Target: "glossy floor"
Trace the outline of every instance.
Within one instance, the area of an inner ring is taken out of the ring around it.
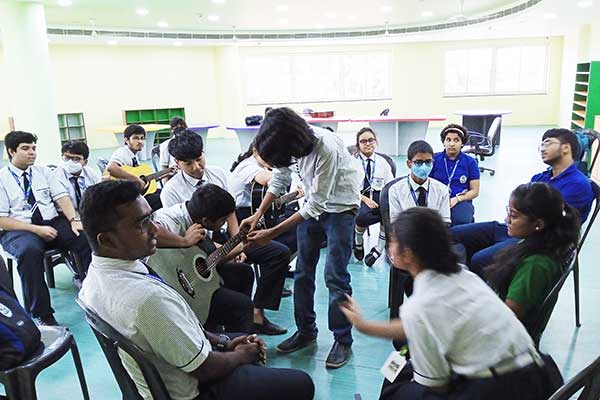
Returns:
[[[316,299],[316,308],[320,332],[317,346],[286,356],[277,355],[273,348],[287,336],[267,337],[269,366],[299,368],[309,373],[315,382],[317,399],[354,399],[355,393],[360,393],[363,399],[377,399],[382,380],[379,369],[391,350],[390,344],[384,340],[373,339],[356,332],[352,358],[349,363],[339,370],[326,370],[324,365],[327,354],[332,344],[332,338],[327,328],[327,293],[322,276],[323,257],[319,265]],[[600,256],[600,231],[596,223],[581,256],[582,312],[582,328],[576,329],[574,324],[572,279],[566,283],[542,341],[542,350],[552,354],[566,377],[572,376],[600,354],[599,334],[600,316],[594,306],[600,303],[600,276],[595,258]],[[484,161],[484,165],[496,168],[496,175],[492,177],[487,173],[482,176],[481,195],[476,201],[476,220],[504,219],[504,210],[510,191],[518,184],[529,180],[532,175],[544,168],[536,151],[542,132],[548,127],[533,127],[504,127],[501,147],[494,157]],[[92,399],[121,399],[118,387],[99,347],[74,300],[76,293],[72,287],[70,277],[65,267],[61,266],[56,269],[57,278],[56,289],[50,290],[57,319],[72,330],[79,346]],[[388,316],[387,300],[388,270],[384,263],[378,263],[372,268],[366,268],[362,263],[353,261],[349,266],[355,296],[367,318],[383,320]],[[37,381],[39,399],[57,400],[81,398],[71,358],[66,357],[57,364],[41,373]],[[236,140],[220,139],[209,139],[207,146],[208,162],[228,169],[239,148]],[[293,305],[291,298],[284,298],[279,311],[268,313],[270,319],[294,332]],[[440,148],[438,129],[430,130],[427,138],[436,149]],[[92,151],[91,160],[95,162],[96,157],[109,155],[111,150]],[[406,174],[405,158],[398,157],[399,174]],[[343,133],[343,138],[350,144],[353,140],[353,133]],[[377,233],[372,229],[369,240],[374,243]]]

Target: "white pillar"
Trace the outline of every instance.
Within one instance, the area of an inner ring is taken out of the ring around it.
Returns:
[[[9,105],[16,129],[31,132],[38,136],[38,163],[56,162],[60,155],[60,137],[50,74],[47,34],[44,5],[40,3],[23,2],[10,0],[0,0],[0,27],[4,61],[8,75],[8,90],[2,94],[10,97]]]
[[[580,51],[581,29],[574,28],[571,32],[563,37],[562,64],[560,92],[560,128],[571,129],[571,115],[573,108],[573,102],[575,83],[576,68]]]

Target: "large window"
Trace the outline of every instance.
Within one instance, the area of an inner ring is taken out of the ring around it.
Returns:
[[[546,92],[547,78],[547,46],[530,46],[466,49],[452,50],[446,51],[445,68],[445,95],[450,96],[523,94],[538,94]]]
[[[391,58],[388,52],[363,52],[359,53],[344,53],[276,55],[247,56],[244,64],[246,87],[246,96],[249,104],[300,103],[306,102],[384,99],[391,97]]]

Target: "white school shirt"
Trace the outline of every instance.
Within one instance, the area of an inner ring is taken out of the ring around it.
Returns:
[[[289,167],[285,167],[274,170],[274,175],[268,191],[276,195],[283,193],[292,182],[291,172],[293,171],[297,173],[305,187],[305,200],[299,211],[300,215],[305,219],[315,218],[325,212],[332,213],[340,213],[360,207],[361,198],[360,194],[364,174],[360,172],[359,161],[348,152],[341,138],[327,130],[313,126],[312,129],[317,139],[315,146],[312,152],[306,156],[295,160],[296,162]]]
[[[168,150],[168,146],[170,142],[172,139],[170,138],[163,142],[159,145],[159,155],[160,165],[162,166],[166,166],[171,167],[175,166],[175,160],[170,154]]]
[[[127,145],[123,145],[114,151],[111,156],[109,162],[116,162],[120,166],[126,165],[127,166],[133,166],[133,158],[137,159],[139,165],[141,164],[136,154],[131,151]]]
[[[174,400],[190,400],[196,398],[199,394],[197,378],[190,374],[202,365],[211,351],[211,344],[204,333],[200,322],[186,301],[173,289],[168,285],[147,275],[148,271],[144,264],[139,261],[124,260],[101,257],[93,254],[86,278],[78,297],[101,318],[121,334],[141,348],[157,369],[167,389]],[[147,386],[137,363],[124,352],[119,349],[119,354],[126,369],[132,378],[143,398],[151,400],[152,396]]]
[[[58,166],[52,173],[52,179],[56,179],[69,196],[77,214],[79,216],[75,189],[69,178],[76,175],[73,175],[64,169],[63,166]],[[77,181],[82,195],[89,186],[99,183],[101,181],[101,177],[97,170],[88,166],[84,166],[78,177]]]
[[[174,233],[180,236],[184,236],[187,230],[193,223],[186,206],[186,202],[166,207],[160,208],[154,212],[154,221],[170,232]]]
[[[359,152],[356,157],[360,161],[361,167],[360,171],[361,171],[363,178],[363,183],[366,176],[366,169],[368,164],[367,159],[373,160],[371,162],[371,169],[372,181],[375,179],[380,179],[383,184],[381,188],[391,181],[395,178],[393,174],[392,169],[390,165],[385,158],[378,154],[374,153],[370,157],[366,157],[363,153]]]
[[[229,180],[229,186],[230,192],[235,199],[236,204],[236,208],[245,207],[251,207],[251,197],[252,185],[257,174],[265,170],[252,155],[250,157],[240,162],[231,174]]]
[[[485,282],[476,275],[464,269],[457,273],[443,274],[428,269],[415,276],[413,293],[400,309],[400,316],[408,341],[414,373],[413,378],[417,383],[427,386],[441,386],[448,383],[452,372],[461,375],[470,376],[487,371],[491,368],[529,353],[537,354],[532,339],[515,315],[500,299]]]
[[[432,178],[429,178],[421,185],[415,182],[410,175],[400,179],[389,188],[388,194],[390,221],[393,222],[403,211],[417,206],[415,198],[418,198],[418,187],[424,187],[427,192],[427,207],[435,210],[439,212],[444,222],[451,223],[449,192],[447,186]],[[415,197],[411,193],[411,187],[413,192]]]
[[[26,215],[30,212],[25,210],[28,203],[23,191],[23,171],[10,163],[0,170],[0,217],[6,217],[13,218],[22,222],[31,223],[31,217]],[[58,199],[68,196],[67,192],[56,180],[52,179],[52,172],[48,167],[44,166],[33,165],[27,168],[26,172],[31,185],[31,189],[35,198],[43,219],[47,221],[57,217],[58,213],[54,203]],[[16,180],[11,171],[18,177],[19,183]]]
[[[160,197],[163,207],[167,207],[190,200],[194,192],[200,185],[202,181],[186,174],[183,170],[179,170],[165,185],[161,191]],[[202,182],[212,183],[228,191],[227,176],[224,170],[219,167],[213,166],[206,166]]]

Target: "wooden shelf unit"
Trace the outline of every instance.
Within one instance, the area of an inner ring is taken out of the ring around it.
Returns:
[[[152,109],[130,110],[123,110],[123,121],[125,125],[136,124],[169,124],[171,118],[178,116],[185,119],[185,109],[182,107],[176,107],[172,108]],[[154,143],[157,144],[162,142],[170,137],[170,130],[168,129],[157,131]]]
[[[577,64],[577,69],[575,83],[572,111],[571,129],[584,129],[593,128],[594,124],[594,117],[600,114],[600,61],[592,61],[594,62],[581,63]]]

